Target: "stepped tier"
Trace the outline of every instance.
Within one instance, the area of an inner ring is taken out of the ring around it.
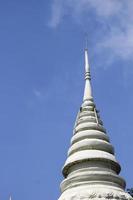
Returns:
[[[124,191],[126,184],[123,178],[122,179],[119,175],[121,168],[118,162],[115,157],[114,149],[110,142],[109,138],[104,127],[98,111],[95,104],[93,99],[92,94],[90,79],[90,71],[89,67],[87,50],[85,50],[85,88],[83,102],[78,113],[74,127],[73,131],[73,135],[71,141],[71,145],[68,151],[68,156],[63,168],[62,171],[65,179],[61,182],[61,190],[62,194],[59,200],[83,200],[98,199],[127,200],[131,200],[132,198],[129,194]]]
[[[114,148],[110,143],[105,129],[96,108],[92,98],[89,98],[86,102],[82,104],[75,123],[73,134],[74,134],[71,141],[71,146],[68,151],[68,157],[63,168],[63,174],[66,179],[62,182],[61,186],[62,192],[69,188],[73,187],[77,187],[79,185],[96,185],[100,183],[105,186],[108,185],[115,186],[119,188],[125,188],[125,181],[118,175],[120,171],[120,166],[115,157],[114,152]]]

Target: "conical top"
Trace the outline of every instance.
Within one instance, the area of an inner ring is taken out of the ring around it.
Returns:
[[[71,140],[71,145],[68,151],[68,156],[63,168],[64,181],[61,184],[61,188],[62,194],[59,200],[89,200],[95,198],[95,200],[101,199],[115,199],[126,200],[132,199],[131,196],[124,191],[125,185],[125,181],[119,175],[121,168],[115,157],[114,153],[114,149],[110,142],[105,129],[101,120],[98,112],[95,105],[92,95],[91,83],[90,70],[88,59],[88,52],[85,48],[85,85],[83,101],[77,116],[73,132],[73,136]]]

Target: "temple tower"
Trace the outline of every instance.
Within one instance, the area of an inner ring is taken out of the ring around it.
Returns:
[[[90,69],[88,59],[88,51],[89,50],[85,49],[85,85],[83,101],[78,113],[74,127],[73,134],[71,141],[71,145],[68,151],[68,156],[63,168],[64,179],[61,184],[61,191],[62,193],[59,200],[94,200],[98,199],[105,200],[103,199],[124,200],[132,200],[132,198],[129,194],[125,192],[125,188],[126,184],[124,179],[121,177],[119,175],[121,168],[118,162],[115,157],[114,153],[114,149],[110,142],[102,121],[101,121],[99,113],[94,102],[92,93],[91,82]]]

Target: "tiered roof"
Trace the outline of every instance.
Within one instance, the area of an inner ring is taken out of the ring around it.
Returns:
[[[88,59],[88,51],[89,50],[85,49],[85,87],[83,101],[77,116],[73,132],[73,136],[71,140],[71,145],[68,152],[68,156],[63,169],[63,174],[65,178],[61,184],[61,188],[62,194],[59,200],[88,200],[92,198],[100,198],[104,199],[108,198],[113,199],[121,199],[125,200],[128,199],[132,199],[131,196],[124,191],[126,185],[124,179],[119,176],[121,168],[118,162],[115,157],[114,153],[114,149],[109,140],[109,138],[104,127],[98,111],[96,108],[92,94],[91,82],[90,69]]]

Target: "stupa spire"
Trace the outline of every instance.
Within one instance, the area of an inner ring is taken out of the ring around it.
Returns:
[[[84,101],[88,99],[92,98],[92,93],[91,82],[90,69],[88,55],[88,50],[89,49],[85,48],[85,85],[84,94],[83,101]]]
[[[64,177],[64,179],[61,184],[61,190],[62,194],[59,199],[60,200],[104,200],[108,199],[113,200],[133,200],[129,194],[124,191],[126,184],[123,178],[122,179],[119,175],[121,168],[117,160],[116,159],[114,149],[110,142],[109,138],[103,125],[103,123],[100,118],[99,112],[97,111],[96,106],[92,97],[90,70],[88,58],[88,51],[89,50],[85,49],[85,85],[83,101],[77,116],[75,124],[73,131],[73,135],[71,141],[71,145],[68,151],[68,156],[62,170]]]

